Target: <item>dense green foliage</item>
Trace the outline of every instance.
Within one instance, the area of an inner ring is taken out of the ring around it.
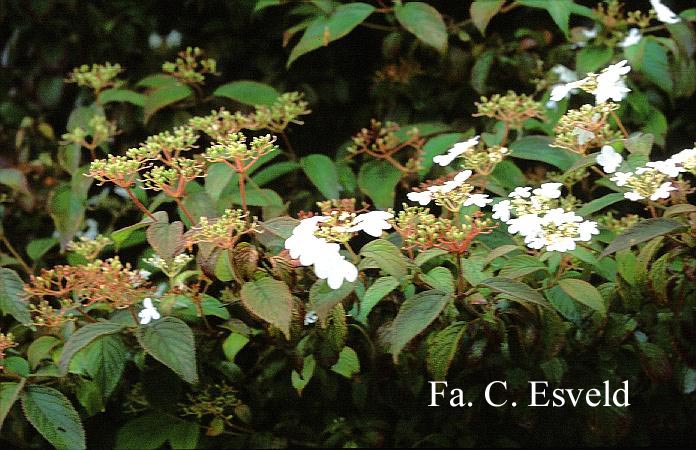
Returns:
[[[680,17],[668,19],[647,2],[502,0],[452,1],[188,1],[172,16],[170,2],[10,1],[0,2],[0,82],[0,216],[0,443],[29,448],[214,448],[312,446],[403,446],[688,444],[696,408],[696,215],[691,185],[696,174],[696,156],[690,156],[696,134],[693,102],[696,89],[696,9],[673,8]],[[595,388],[629,382],[631,407],[530,407],[528,381],[547,380],[552,388]],[[471,407],[430,407],[430,380],[444,380],[463,389]],[[531,209],[562,229],[543,239],[515,221]],[[483,401],[484,388],[493,380],[507,380],[509,404],[496,409]],[[603,100],[600,88],[606,79],[611,89]]]

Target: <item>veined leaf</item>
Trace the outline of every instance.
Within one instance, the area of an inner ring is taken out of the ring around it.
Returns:
[[[287,285],[281,281],[269,277],[265,277],[258,280],[244,283],[242,287],[240,295],[242,303],[249,312],[261,319],[275,326],[282,331],[287,338],[290,339],[290,326],[292,315],[292,296]]]
[[[365,292],[360,302],[359,314],[355,317],[359,322],[366,323],[368,315],[377,303],[381,300],[388,294],[399,286],[399,281],[395,278],[391,276],[385,276],[377,279]]]
[[[189,86],[180,84],[168,84],[153,91],[146,96],[144,104],[144,120],[146,124],[154,114],[160,110],[168,106],[183,100],[187,98],[193,94],[193,90]]]
[[[485,31],[490,21],[499,11],[505,2],[505,0],[475,0],[470,7],[470,14],[472,21],[481,33],[485,35]]]
[[[528,302],[545,307],[549,307],[548,303],[541,294],[525,284],[517,281],[501,277],[496,277],[494,278],[489,278],[479,283],[478,286],[482,286],[507,295],[523,302]]]
[[[467,327],[465,322],[455,322],[434,335],[428,344],[428,348],[426,360],[428,369],[434,380],[445,380],[450,367],[459,349],[460,344],[466,332]]]
[[[611,193],[598,198],[593,200],[584,205],[575,212],[581,216],[586,217],[611,205],[619,202],[625,199],[623,193]]]
[[[565,149],[551,146],[551,138],[544,136],[526,136],[517,140],[510,145],[510,156],[523,159],[541,161],[552,165],[562,170],[567,170],[574,165],[577,160],[582,157]]]
[[[174,317],[164,317],[138,329],[136,336],[140,344],[147,353],[179,375],[183,380],[191,384],[197,383],[198,379],[196,359],[196,351],[193,333],[186,323]]]
[[[447,47],[447,31],[445,23],[441,15],[438,10],[423,2],[408,2],[403,4],[397,3],[394,8],[395,17],[404,28],[413,34],[421,41],[441,52],[445,51]]]
[[[24,284],[22,280],[15,271],[7,268],[0,268],[0,309],[3,314],[9,314],[22,324],[27,324],[31,323],[31,318],[29,312],[28,303],[23,299],[24,288]]]
[[[359,253],[364,257],[372,259],[381,269],[398,280],[403,279],[408,274],[409,262],[407,258],[401,253],[401,250],[392,243],[384,239],[376,239],[363,246]]]
[[[212,94],[219,97],[226,97],[241,103],[254,106],[259,105],[272,105],[275,100],[281,95],[275,88],[266,84],[255,81],[247,80],[239,80],[219,86]]]
[[[559,281],[559,285],[563,291],[575,300],[603,314],[606,314],[606,307],[605,302],[599,291],[594,286],[583,280],[567,278]]]
[[[340,196],[341,186],[338,180],[338,175],[335,162],[327,156],[322,154],[312,154],[301,159],[300,165],[309,179],[313,183],[326,199],[338,199]]]
[[[58,449],[74,450],[86,448],[85,434],[78,414],[68,399],[59,391],[51,387],[34,384],[27,387],[21,396],[22,408],[27,419],[39,432],[45,439]]]
[[[652,218],[641,221],[614,239],[600,255],[601,258],[621,250],[651,239],[657,236],[683,231],[687,228],[684,224],[673,219],[663,218]]]
[[[67,374],[70,362],[77,352],[84,348],[93,341],[99,337],[120,332],[125,326],[122,324],[106,321],[87,324],[80,328],[74,333],[70,337],[63,347],[59,363],[59,367],[63,375]]]
[[[396,186],[402,175],[400,171],[386,161],[382,160],[372,160],[361,165],[358,177],[358,184],[360,188],[372,201],[375,207],[379,209],[385,209],[393,207],[395,195]]]
[[[322,322],[326,321],[334,307],[340,302],[354,291],[357,283],[357,281],[352,282],[344,281],[339,289],[334,289],[330,288],[326,280],[317,280],[310,289],[309,294],[309,308],[315,311]]]

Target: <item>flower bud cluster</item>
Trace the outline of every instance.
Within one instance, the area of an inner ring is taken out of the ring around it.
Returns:
[[[202,84],[205,80],[205,74],[215,74],[216,70],[216,60],[211,58],[202,58],[204,51],[197,47],[188,47],[185,51],[179,52],[178,56],[174,62],[165,62],[162,66],[162,71],[173,76],[184,83],[191,84]]]
[[[129,149],[125,154],[130,158],[141,161],[152,160],[159,159],[163,153],[165,159],[178,156],[181,152],[190,150],[196,148],[196,143],[199,137],[195,130],[190,127],[185,126],[176,127],[171,131],[165,131],[155,135],[149,136],[139,147]]]
[[[204,175],[205,165],[202,161],[184,158],[173,158],[167,166],[155,166],[148,172],[144,173],[143,179],[144,183],[143,188],[155,191],[164,191],[168,195],[174,197],[179,197],[183,195],[183,190],[186,183]]]
[[[97,94],[107,88],[118,86],[121,82],[115,78],[124,70],[119,64],[112,64],[108,62],[104,64],[83,65],[74,69],[68,76],[66,82],[79,84],[77,86],[85,86],[90,88]]]
[[[143,167],[140,161],[123,156],[117,156],[109,154],[106,159],[99,159],[95,160],[90,164],[90,168],[87,175],[94,178],[102,184],[105,182],[111,182],[123,188],[127,188],[133,185],[137,177],[138,173]]]
[[[88,121],[89,129],[87,130],[80,127],[76,127],[71,131],[62,135],[63,144],[76,144],[87,148],[94,149],[105,143],[110,141],[118,132],[116,124],[107,120],[105,116],[101,115],[95,115]],[[87,138],[88,136],[92,137],[88,142]]]
[[[620,133],[612,129],[608,121],[609,114],[613,111],[618,109],[620,105],[610,102],[593,105],[586,104],[575,110],[570,110],[560,118],[555,128],[555,138],[553,146],[567,149],[584,155],[588,149],[599,147],[610,141],[620,138]]]
[[[483,116],[496,119],[504,122],[511,128],[518,129],[522,127],[523,122],[531,118],[544,119],[544,113],[541,104],[531,97],[524,94],[518,94],[512,91],[508,91],[506,95],[495,94],[489,98],[482,96],[480,102],[476,102],[477,112],[472,116],[477,117]]]
[[[233,248],[243,235],[251,233],[259,232],[258,226],[254,217],[252,221],[247,220],[248,214],[240,209],[227,209],[219,218],[213,218],[201,217],[199,223],[185,234],[185,238],[186,242],[189,247],[194,244],[208,243],[221,248]]]
[[[18,345],[14,339],[14,334],[10,333],[5,334],[0,332],[0,361],[5,358],[5,351],[10,348],[14,347]],[[0,364],[0,371],[4,367]]]
[[[93,239],[86,236],[82,236],[79,241],[75,242],[75,241],[68,243],[67,250],[74,252],[83,257],[89,261],[96,259],[104,248],[114,243],[113,240],[100,234]]]
[[[186,253],[182,253],[177,255],[170,260],[166,260],[158,255],[154,255],[143,259],[143,262],[161,270],[166,275],[170,278],[172,278],[179,274],[194,258],[193,256]]]
[[[217,142],[213,143],[202,156],[210,162],[233,161],[239,161],[241,162],[250,160],[254,161],[267,154],[278,149],[278,146],[274,145],[275,137],[268,134],[264,136],[256,137],[252,139],[251,143],[247,143],[247,138],[242,133],[236,132],[223,137]]]

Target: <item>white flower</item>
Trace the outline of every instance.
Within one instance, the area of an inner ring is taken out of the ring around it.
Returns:
[[[614,149],[614,148],[608,145],[604,145],[601,150],[601,152],[597,155],[596,160],[599,165],[602,166],[603,171],[607,173],[614,173],[623,161],[623,157],[618,153]]]
[[[531,196],[530,190],[533,188],[529,187],[516,187],[509,195],[509,197],[516,198],[527,198]]]
[[[139,275],[142,279],[147,280],[148,280],[151,275],[151,272],[148,271],[143,269],[140,269],[138,272]]]
[[[470,170],[465,170],[460,172],[451,180],[445,182],[441,187],[433,186],[428,189],[434,192],[439,191],[445,193],[452,191],[460,186],[474,173]]]
[[[642,37],[639,28],[631,28],[628,33],[625,37],[617,46],[624,48],[629,47],[635,45],[641,41]]]
[[[696,158],[696,147],[691,149],[687,149],[683,150],[668,159],[676,163],[681,164],[692,158]]]
[[[182,38],[182,34],[178,31],[177,30],[173,30],[166,36],[165,41],[166,45],[171,48],[178,47],[181,45]]]
[[[438,164],[442,166],[446,166],[450,164],[455,158],[478,144],[479,140],[479,136],[476,136],[466,141],[457,143],[449,150],[447,154],[443,155],[438,155],[433,158],[433,162]]]
[[[407,198],[412,201],[417,202],[423,206],[428,205],[432,200],[432,193],[428,190],[420,192],[410,192],[407,194]]]
[[[540,196],[553,199],[561,197],[561,189],[562,183],[545,183],[540,186],[532,191],[534,195]]]
[[[148,44],[151,49],[155,49],[161,47],[163,41],[161,36],[157,33],[154,32],[149,35],[148,40]]]
[[[317,319],[318,321],[318,316],[316,312],[312,310],[313,311],[308,311],[305,315],[304,320],[304,324],[305,326],[316,323]]]
[[[383,211],[372,211],[367,213],[361,214],[355,218],[353,222],[355,225],[346,230],[350,232],[362,231],[373,237],[380,237],[383,230],[387,230],[391,228],[391,224],[386,221],[393,218],[393,214]]]
[[[578,80],[576,72],[563,65],[557,64],[550,70],[555,74],[556,74],[561,82],[565,83],[569,83]]]
[[[493,202],[492,201],[487,194],[471,194],[463,204],[463,206],[468,206],[475,205],[482,208],[488,204]]]
[[[633,191],[628,192],[624,193],[624,197],[632,201],[636,201],[646,198],[639,194],[640,193]]]
[[[565,236],[561,237],[557,237],[554,239],[549,239],[547,242],[546,250],[549,251],[568,252],[576,249],[576,240],[571,237]]]
[[[507,221],[508,227],[508,232],[512,234],[521,234],[522,236],[537,235],[541,227],[541,218],[535,214],[526,214],[516,218]]]
[[[571,134],[578,137],[578,144],[583,145],[591,141],[597,136],[592,132],[579,127],[575,127]]]
[[[662,173],[668,176],[673,178],[678,176],[682,172],[687,171],[682,167],[677,166],[675,161],[671,158],[664,161],[654,161],[646,163],[647,167],[653,168]]]
[[[626,85],[622,77],[628,73],[631,69],[627,64],[627,60],[623,60],[618,63],[611,65],[605,69],[597,76],[596,81],[597,85],[593,93],[595,95],[597,104],[603,103],[610,99],[616,102],[623,100],[627,93],[631,91]]]
[[[157,320],[161,318],[161,316],[157,309],[153,306],[152,299],[148,297],[144,299],[143,303],[145,308],[139,312],[138,316],[140,319],[140,324],[144,325],[148,323],[153,320]]]
[[[590,241],[593,235],[599,234],[598,226],[596,222],[586,220],[578,224],[579,240],[584,241]]]
[[[663,4],[662,4],[661,0],[650,0],[650,2],[657,15],[657,19],[663,23],[674,24],[680,22],[681,20],[673,11]]]
[[[315,262],[314,267],[316,276],[321,279],[326,279],[330,288],[335,289],[340,288],[344,280],[351,282],[357,279],[358,272],[357,267],[345,259],[345,257],[337,252],[326,252]]]
[[[504,200],[492,206],[492,209],[494,213],[492,216],[493,219],[497,219],[502,221],[506,223],[510,220],[511,208],[511,202],[508,200]]]
[[[666,199],[670,197],[670,192],[676,190],[676,189],[671,182],[665,182],[660,185],[660,187],[650,196],[650,200],[655,201],[659,199]]]
[[[629,178],[633,176],[633,172],[616,172],[613,177],[609,179],[614,182],[617,186],[624,186],[629,180]]]
[[[571,93],[575,93],[577,89],[583,85],[585,80],[578,80],[580,81],[575,81],[564,84],[558,84],[553,86],[551,91],[550,100],[556,102],[560,101],[568,97],[570,97]]]

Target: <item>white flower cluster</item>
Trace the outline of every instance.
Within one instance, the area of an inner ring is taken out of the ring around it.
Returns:
[[[411,192],[407,194],[407,198],[412,201],[417,202],[423,206],[428,205],[432,200],[440,195],[447,194],[464,185],[465,181],[472,175],[472,170],[465,170],[460,172],[451,180],[447,181],[440,185],[433,185],[420,192]],[[487,194],[482,194],[478,193],[472,194],[468,193],[461,206],[468,206],[475,205],[480,207],[484,207],[492,201]]]
[[[601,150],[597,155],[596,160],[597,162],[602,168],[605,173],[612,173],[616,172],[616,171],[623,161],[623,158],[620,153],[617,153],[614,148],[608,145],[604,145]]]
[[[148,323],[153,320],[157,320],[161,318],[161,316],[159,312],[153,304],[152,299],[148,297],[143,300],[144,308],[137,314],[140,319],[140,324],[144,325]]]
[[[508,233],[522,235],[527,246],[534,249],[540,249],[544,248],[548,251],[568,252],[575,249],[577,241],[590,241],[592,236],[599,233],[596,222],[586,220],[572,211],[567,211],[557,205],[557,200],[561,195],[561,183],[546,183],[535,189],[528,187],[519,187],[509,194],[510,200],[504,200],[493,206],[493,218],[501,220],[508,225]]]
[[[300,221],[299,225],[294,228],[292,234],[285,242],[285,248],[289,250],[290,256],[294,259],[299,259],[300,264],[304,266],[313,265],[316,276],[321,279],[326,279],[329,286],[333,289],[340,288],[344,280],[351,282],[356,280],[358,273],[357,267],[340,254],[340,243],[330,242],[326,239],[315,235],[319,228],[319,224],[331,220],[331,216],[313,216]],[[379,237],[383,230],[390,229],[391,225],[386,220],[393,218],[393,214],[382,211],[372,211],[355,217],[350,227],[342,227],[341,232],[355,232],[362,231],[374,237]]]
[[[612,65],[602,70],[601,74],[590,74],[585,78],[564,84],[555,85],[552,89],[550,99],[552,101],[557,102],[569,96],[577,89],[582,89],[594,95],[595,95],[597,105],[612,100],[616,102],[621,101],[630,90],[626,85],[623,77],[632,69],[627,64],[627,60],[623,60],[618,63]]]
[[[696,169],[696,149],[686,149],[663,161],[652,161],[632,172],[616,172],[610,180],[618,186],[631,189],[624,193],[624,197],[633,201],[648,199],[652,201],[670,198],[670,192],[676,190],[669,178],[676,178],[681,173]]]

